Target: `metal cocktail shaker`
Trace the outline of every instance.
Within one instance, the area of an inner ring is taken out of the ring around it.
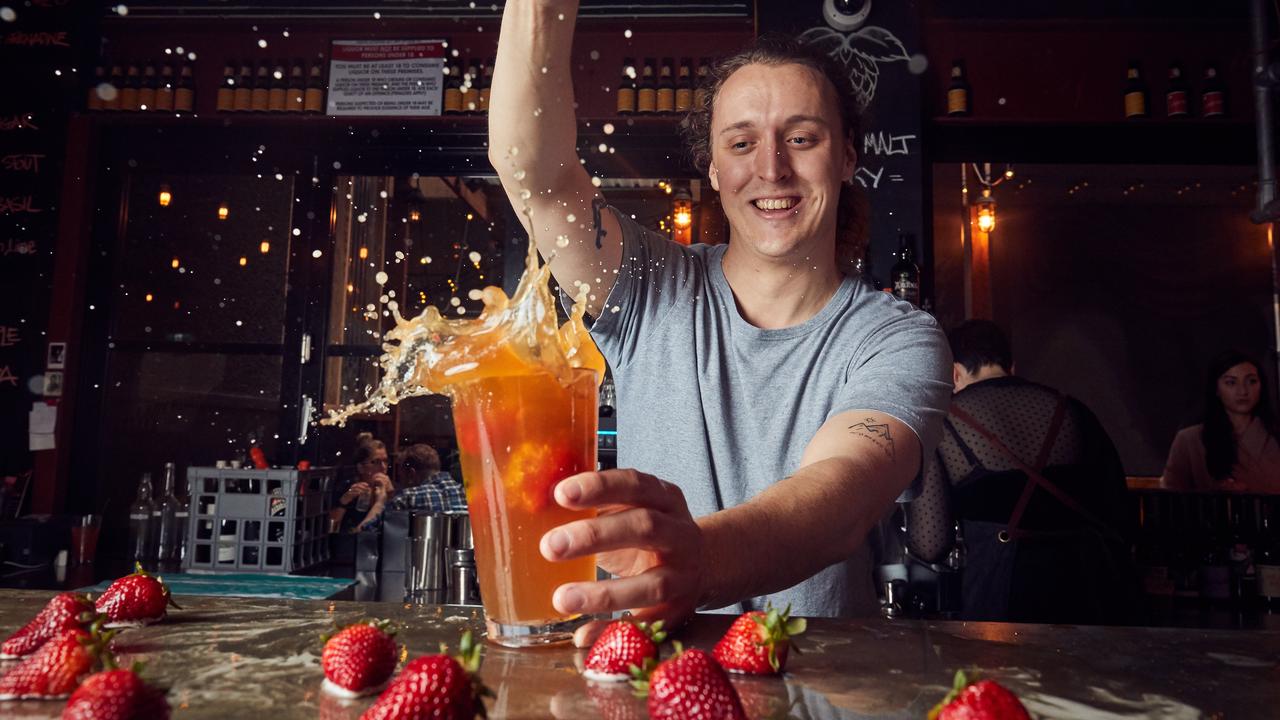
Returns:
[[[453,605],[480,605],[481,603],[473,549],[456,549],[449,551],[450,565],[449,585],[447,595],[447,603]]]
[[[446,568],[444,564],[445,520],[444,515],[433,513],[414,513],[410,525],[410,551],[408,555],[406,573],[409,594],[413,599],[429,602],[441,602],[446,585]]]

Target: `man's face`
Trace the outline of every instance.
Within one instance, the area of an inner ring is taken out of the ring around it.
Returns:
[[[732,230],[732,242],[763,259],[792,259],[800,263],[831,258],[835,242],[836,216],[842,182],[852,179],[856,160],[855,149],[843,136],[836,95],[829,82],[814,70],[800,65],[791,64],[774,66],[748,65],[736,71],[725,81],[715,101],[711,134],[712,159],[708,177],[719,194]]]

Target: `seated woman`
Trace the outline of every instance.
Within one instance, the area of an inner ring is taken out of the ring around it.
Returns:
[[[358,532],[376,523],[388,499],[394,492],[394,487],[388,475],[388,454],[384,443],[372,437],[371,433],[361,433],[357,438],[357,447],[354,454],[355,475],[351,483],[343,490],[331,515],[337,521],[341,532]]]
[[[401,451],[397,460],[397,480],[401,488],[392,501],[393,507],[407,509],[421,509],[436,512],[467,512],[467,506],[463,487],[447,472],[443,471],[438,453],[431,446],[424,444],[414,444]]]
[[[1256,362],[1241,352],[1230,350],[1219,355],[1211,362],[1206,380],[1203,423],[1179,430],[1171,446],[1162,481],[1164,487],[1182,490],[1229,490],[1259,493],[1280,493],[1280,445],[1275,417],[1265,379]]]

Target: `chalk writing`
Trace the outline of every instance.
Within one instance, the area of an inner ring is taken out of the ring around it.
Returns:
[[[13,154],[0,157],[0,168],[8,171],[21,172],[29,172],[37,174],[40,172],[40,160],[46,157],[44,154]]]
[[[907,141],[917,138],[915,134],[901,135],[886,134],[882,131],[865,133],[863,155],[910,155],[910,150],[907,145]]]
[[[18,379],[12,372],[9,366],[0,366],[0,383],[4,383],[7,382],[16,387],[18,383]]]
[[[67,31],[57,32],[13,32],[5,36],[4,43],[8,45],[13,45],[31,47],[70,47],[67,37]]]
[[[865,188],[876,189],[884,172],[883,168],[873,171],[864,166],[859,166],[855,172],[855,179]]]
[[[10,239],[0,243],[0,256],[6,256],[11,254],[24,255],[32,255],[36,254],[36,241],[18,241]]]
[[[28,195],[26,196],[0,197],[0,215],[24,213],[39,213],[44,211],[35,206],[32,196]]]
[[[21,340],[18,327],[10,326],[0,326],[0,347],[11,347],[20,344]]]
[[[0,116],[0,131],[13,131],[25,129],[40,130],[32,121],[32,116],[28,114],[24,115]]]

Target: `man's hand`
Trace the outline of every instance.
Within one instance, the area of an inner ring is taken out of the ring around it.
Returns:
[[[681,490],[674,485],[638,471],[617,469],[577,474],[564,480],[554,489],[556,502],[567,509],[597,509],[597,517],[561,525],[545,534],[539,544],[542,555],[553,562],[596,553],[598,566],[618,577],[610,580],[564,584],[555,591],[552,604],[562,613],[605,613],[629,609],[641,620],[665,620],[670,627],[684,621],[697,608],[702,591],[703,533],[692,517]],[[586,624],[575,633],[575,642],[579,647],[590,644],[606,623],[598,622]]]
[[[371,487],[367,482],[359,481],[352,484],[343,494],[339,500],[339,504],[343,506],[347,506],[357,499],[368,496],[372,491]]]

